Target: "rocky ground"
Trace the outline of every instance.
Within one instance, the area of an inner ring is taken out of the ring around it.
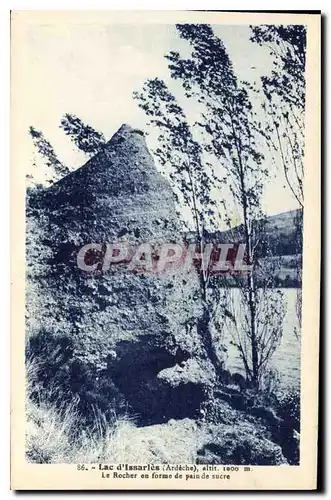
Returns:
[[[27,456],[30,461],[48,463],[96,463],[101,462],[154,464],[167,463],[174,464],[285,465],[290,463],[284,455],[281,446],[268,438],[270,434],[265,425],[256,419],[235,410],[226,402],[218,401],[218,422],[214,423],[209,420],[210,415],[202,416],[197,420],[186,418],[180,420],[170,419],[167,423],[147,426],[137,426],[132,419],[118,420],[114,427],[99,436],[84,433],[74,439],[70,436],[72,432],[71,426],[75,426],[74,415],[67,412],[66,417],[48,409],[31,406],[28,414],[27,437]]]

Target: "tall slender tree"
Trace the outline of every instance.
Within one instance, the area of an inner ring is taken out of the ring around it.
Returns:
[[[205,258],[201,258],[201,268],[199,273],[200,287],[203,311],[198,323],[197,328],[208,356],[218,372],[222,364],[213,337],[213,313],[216,309],[217,302],[220,298],[217,290],[213,289],[212,283],[211,270],[209,266],[210,248],[205,246],[205,239],[207,228],[214,227],[217,216],[215,209],[216,203],[212,196],[212,189],[216,181],[212,166],[203,156],[203,151],[201,146],[196,140],[183,110],[162,79],[155,78],[145,82],[142,91],[134,93],[134,98],[138,100],[140,106],[148,116],[151,131],[156,131],[157,146],[153,151],[173,186],[178,202],[182,209],[188,210],[196,239],[194,246],[197,252],[206,251]]]
[[[286,182],[301,209],[304,207],[304,195],[303,184],[304,174],[305,118],[305,94],[306,90],[305,79],[306,55],[306,27],[302,25],[264,25],[264,26],[251,26],[252,35],[251,40],[268,50],[273,62],[272,74],[261,76],[262,87],[265,98],[264,107],[266,118],[265,137],[274,155],[274,162],[283,170]],[[297,280],[300,285],[302,278],[303,210],[299,210],[295,216],[296,237],[293,243],[297,254],[300,256],[297,268]],[[297,292],[297,300],[296,309],[300,329],[301,327],[302,290],[299,285]]]
[[[221,172],[226,172],[232,200],[242,215],[243,225],[243,238],[246,245],[246,259],[249,270],[242,290],[245,301],[243,314],[247,316],[246,335],[250,348],[250,355],[245,357],[245,367],[247,375],[253,386],[258,387],[260,378],[262,344],[265,344],[267,332],[260,336],[257,325],[258,319],[258,295],[255,271],[255,249],[258,242],[258,234],[254,234],[256,227],[252,222],[262,216],[260,201],[264,182],[269,173],[263,162],[264,158],[261,151],[260,142],[262,138],[262,126],[258,119],[249,97],[249,91],[253,90],[248,84],[237,80],[231,61],[221,40],[216,37],[209,25],[186,25],[176,25],[180,37],[188,41],[192,50],[190,58],[182,58],[178,52],[171,52],[167,57],[172,78],[177,79],[182,83],[187,98],[194,99],[202,110],[197,124],[207,139],[206,152],[214,156]]]
[[[274,64],[270,75],[261,76],[261,83],[265,98],[264,109],[267,117],[265,132],[265,136],[269,143],[274,154],[275,161],[281,164],[287,184],[299,206],[303,207],[304,200],[303,185],[304,171],[303,167],[305,136],[304,122],[305,118],[305,68],[306,30],[305,26],[293,25],[265,25],[251,27],[252,34],[251,41],[267,48]]]
[[[253,220],[260,216],[260,198],[262,191],[263,156],[257,145],[258,124],[255,119],[254,112],[245,87],[238,82],[233,70],[232,64],[222,41],[215,36],[209,25],[177,25],[180,37],[188,41],[192,48],[191,58],[184,59],[177,53],[172,52],[167,56],[172,76],[182,81],[187,97],[194,96],[205,106],[206,111],[201,118],[200,125],[209,136],[211,150],[228,173],[233,200],[241,208],[247,256],[247,263],[252,269],[248,272],[244,295],[247,299],[249,322],[247,333],[250,337],[251,357],[251,366],[246,366],[246,371],[254,385],[258,386],[259,349],[257,333],[257,317],[256,284],[254,268]]]

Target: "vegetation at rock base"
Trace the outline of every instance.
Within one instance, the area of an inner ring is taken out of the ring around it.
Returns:
[[[105,406],[96,401],[91,406],[91,412],[88,416],[80,404],[80,394],[71,392],[59,373],[52,384],[39,375],[49,372],[51,360],[44,359],[44,368],[40,359],[29,356],[27,360],[26,409],[26,456],[28,461],[36,463],[96,463],[101,462],[156,463],[177,463],[273,465],[299,463],[299,443],[294,431],[299,432],[299,396],[297,392],[285,393],[270,393],[238,392],[230,380],[227,385],[219,384],[217,388],[210,392],[208,400],[201,406],[199,417],[194,420],[187,418],[179,420],[170,419],[165,424],[141,426],[137,415],[127,405],[117,406],[113,402]],[[99,386],[95,384],[96,393],[100,396]],[[81,388],[84,392],[87,388],[82,384]],[[67,376],[62,372],[63,379]]]

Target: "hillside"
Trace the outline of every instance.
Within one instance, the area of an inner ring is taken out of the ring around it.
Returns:
[[[274,256],[296,255],[302,253],[302,238],[301,234],[302,230],[302,209],[297,209],[266,217],[265,221],[258,221],[253,224],[253,234],[255,230],[258,236],[262,241],[257,247],[257,252],[259,256],[264,257],[268,253]],[[241,225],[230,230],[221,232],[215,233],[214,237],[221,242],[227,242],[232,241],[239,242],[243,241],[243,226]]]
[[[253,244],[256,244],[255,254],[257,259],[257,265],[255,270],[257,277],[259,286],[264,286],[267,278],[269,283],[265,286],[283,287],[292,287],[296,288],[301,286],[302,246],[302,228],[303,214],[301,209],[297,209],[275,215],[269,216],[262,220],[254,222],[252,231],[253,237]],[[244,243],[243,224],[225,231],[218,231],[205,234],[205,240],[214,244],[227,243],[237,244]],[[217,280],[227,286],[239,286],[242,281],[242,277],[220,276]],[[185,234],[185,239],[191,242],[195,241],[195,234],[191,232]],[[274,280],[269,280],[271,275]]]

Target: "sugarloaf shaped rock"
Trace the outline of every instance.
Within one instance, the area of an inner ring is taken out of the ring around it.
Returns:
[[[179,269],[175,272],[160,275],[129,271],[126,264],[111,266],[108,272],[101,272],[101,262],[97,272],[91,273],[78,268],[77,253],[86,244],[99,243],[104,250],[107,243],[120,241],[128,245],[137,246],[142,243],[157,245],[182,241],[173,193],[169,184],[157,170],[147,147],[143,133],[124,124],[105,146],[104,150],[92,158],[84,165],[41,193],[30,196],[27,209],[28,234],[27,239],[28,280],[27,297],[27,329],[30,335],[36,336],[41,328],[53,338],[69,338],[76,369],[95,374],[95,378],[109,377],[136,412],[152,421],[161,421],[171,417],[193,416],[205,395],[208,383],[213,377],[212,369],[206,360],[195,326],[195,319],[200,313],[198,294],[198,278],[195,271]],[[170,368],[180,366],[185,373],[185,363],[196,367],[191,381],[185,376],[182,384],[178,377],[178,370],[174,370],[176,381],[172,384]],[[170,370],[170,376],[164,377],[159,373]],[[88,396],[84,395],[84,406],[89,406]],[[210,370],[210,376],[206,377],[206,370]],[[195,363],[187,363],[194,358]]]

